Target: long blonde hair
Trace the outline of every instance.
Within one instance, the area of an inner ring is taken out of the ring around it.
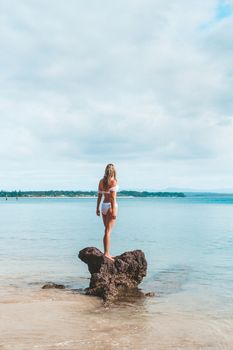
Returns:
[[[103,179],[103,184],[104,190],[107,190],[110,183],[110,181],[112,177],[117,181],[116,174],[116,170],[114,165],[112,164],[107,164],[106,168],[105,169],[105,173]]]

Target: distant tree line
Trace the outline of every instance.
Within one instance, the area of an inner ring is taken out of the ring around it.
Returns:
[[[140,191],[121,191],[117,193],[119,194],[118,195],[126,196],[141,197],[185,197],[185,194],[181,192],[158,192]]]
[[[68,197],[80,197],[91,196],[95,197],[98,195],[97,191],[80,191],[60,190],[38,191],[7,191],[1,190],[0,193],[0,197],[62,197],[60,196]],[[138,191],[129,191],[123,190],[125,191],[120,191],[118,192],[118,196],[141,197],[185,197],[185,194],[182,192],[160,192]]]

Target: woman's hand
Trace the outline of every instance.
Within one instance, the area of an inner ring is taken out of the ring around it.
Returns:
[[[100,216],[100,211],[97,207],[96,211],[96,215],[99,216]]]
[[[114,220],[116,219],[116,215],[113,215],[113,211],[111,207],[109,210],[109,214],[111,215],[111,219],[115,219]]]

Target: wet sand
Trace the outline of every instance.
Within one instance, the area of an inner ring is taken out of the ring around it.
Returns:
[[[114,305],[110,308],[104,308],[99,298],[85,296],[64,290],[21,289],[13,287],[0,292],[1,301],[0,308],[1,321],[0,326],[0,349],[24,350],[39,349],[49,350],[54,349],[67,349],[71,350],[84,349],[157,349],[165,350],[170,349],[176,350],[181,349],[189,350],[206,349],[227,349],[232,350],[233,338],[233,320],[228,317],[217,318],[200,312],[190,313],[178,310],[170,304],[167,307],[159,302],[156,297],[122,302]]]

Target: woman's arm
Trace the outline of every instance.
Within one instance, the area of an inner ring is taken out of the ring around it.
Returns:
[[[111,192],[111,188],[110,191],[110,199],[112,211],[112,215],[113,219],[116,219],[117,210],[116,205],[116,198],[117,192],[113,190]],[[117,182],[114,180],[111,185],[111,186],[113,189],[116,185],[117,187]]]
[[[102,193],[98,193],[97,204],[96,209],[96,213],[99,217],[100,215],[100,208],[99,210],[101,200],[102,198]],[[101,181],[99,182],[98,191],[101,191]]]
[[[117,212],[116,207],[116,193],[117,192],[114,191],[110,192],[110,199],[112,211],[112,216],[114,220],[116,217]]]

